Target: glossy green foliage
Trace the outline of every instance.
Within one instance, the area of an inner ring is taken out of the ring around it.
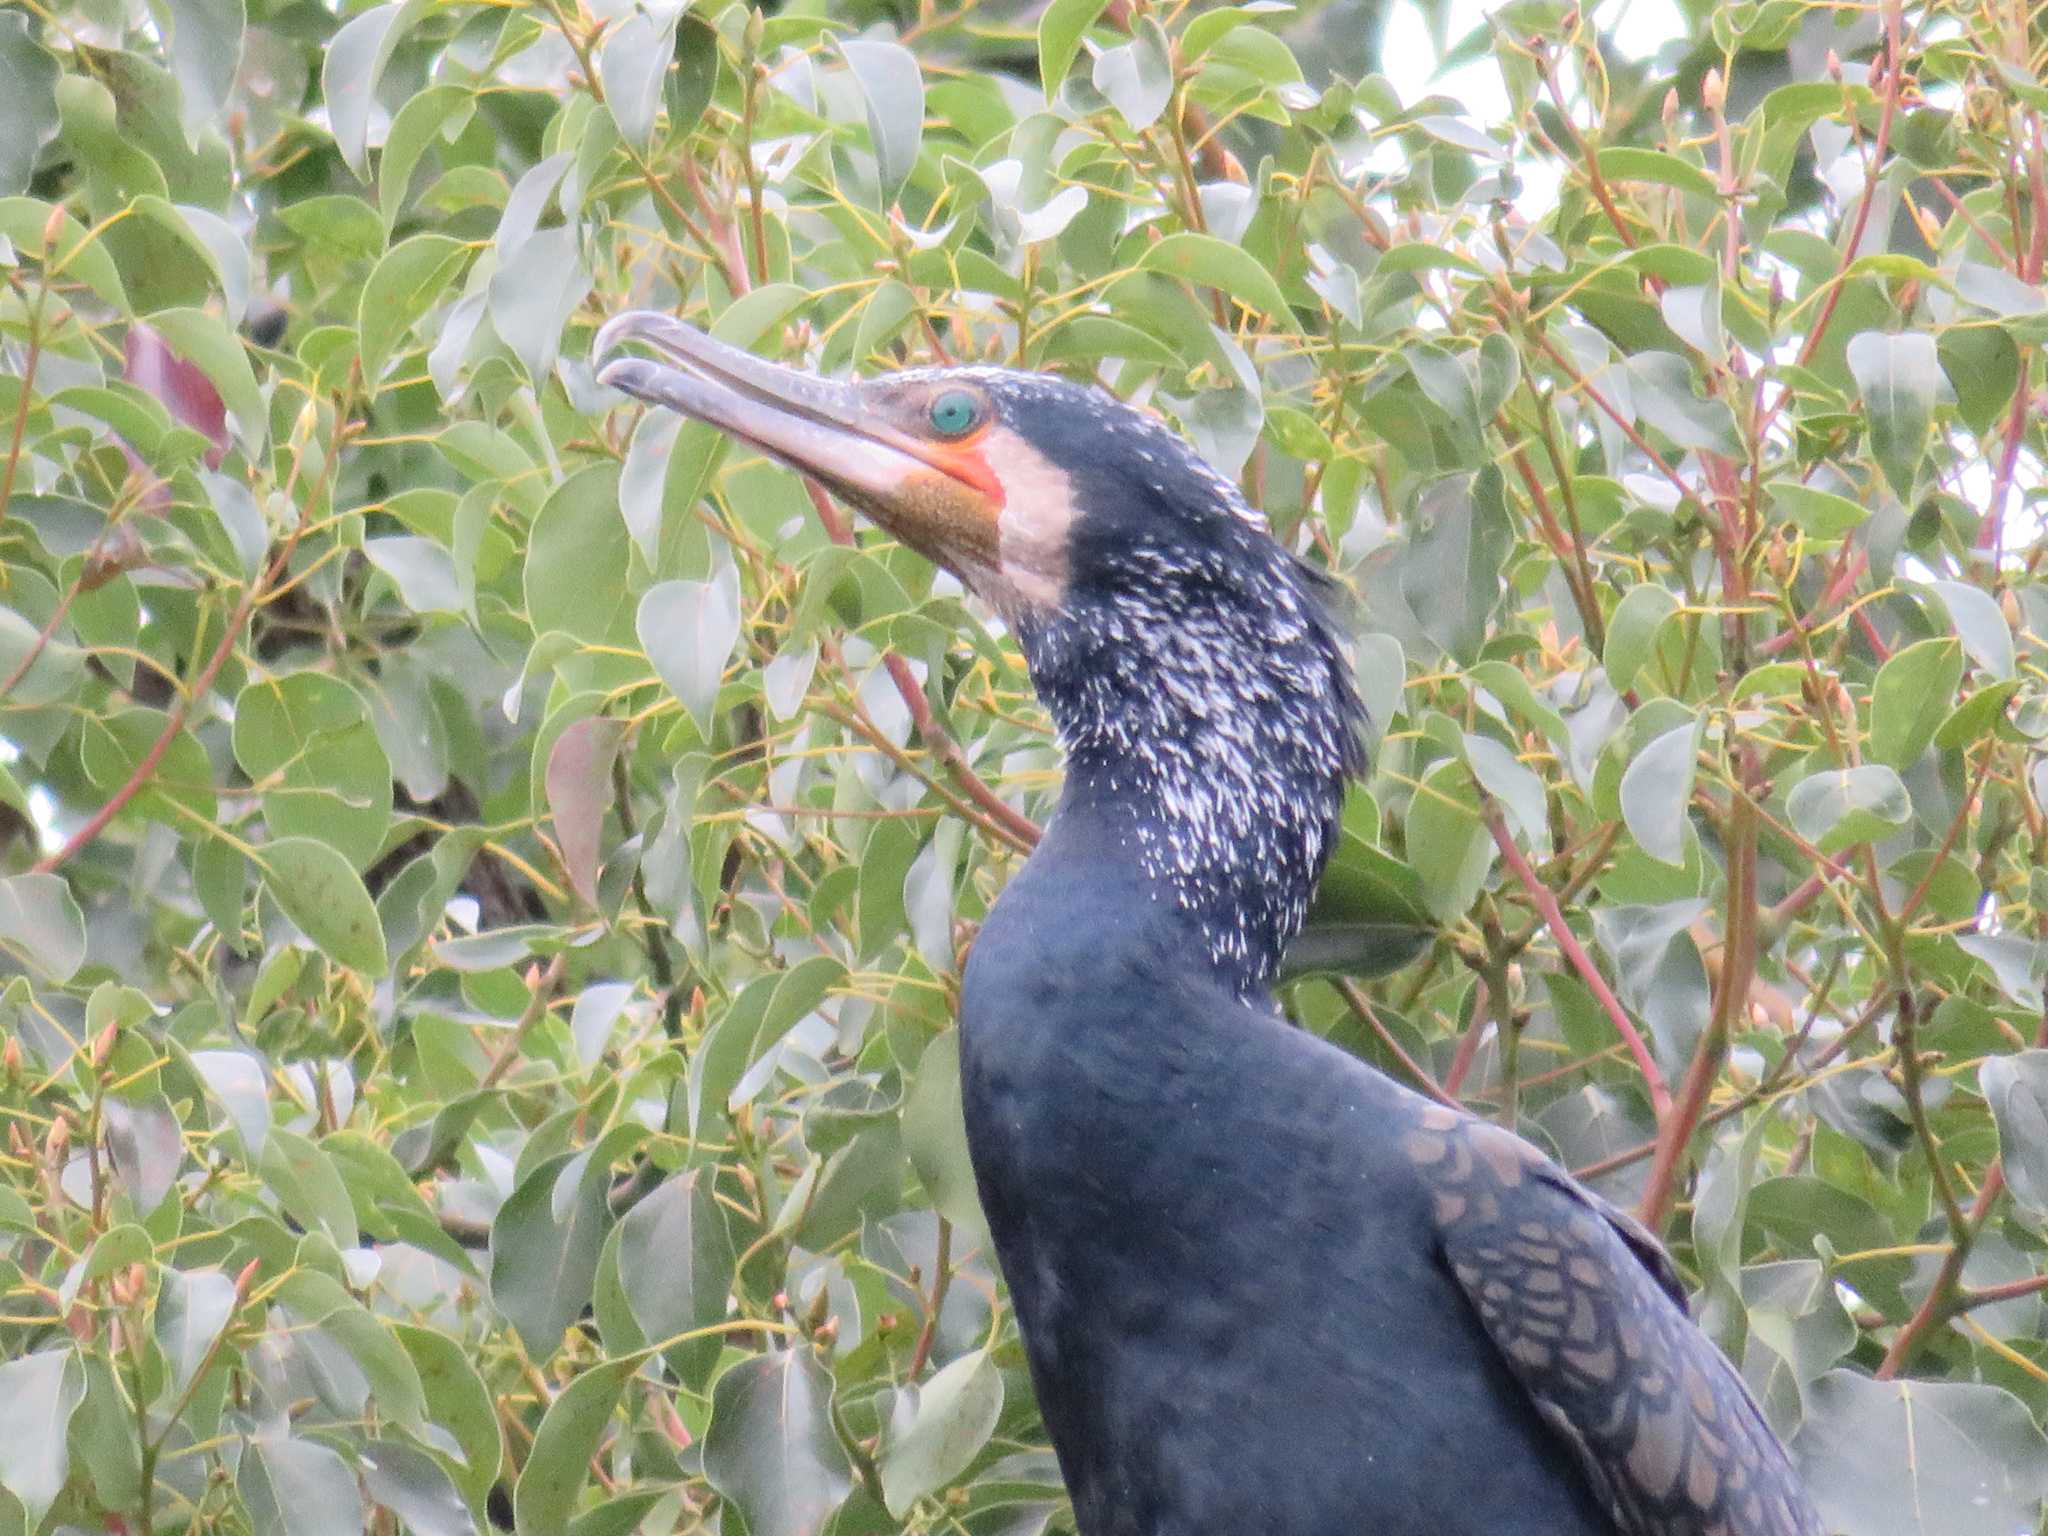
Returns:
[[[1685,5],[1686,35],[1602,35],[1622,11],[1521,0],[1459,39],[1444,6],[1052,4],[625,4],[64,0],[0,15],[0,1531],[467,1532],[1033,1533],[1069,1522],[966,1167],[952,1021],[963,954],[1054,801],[1059,759],[1013,645],[983,607],[780,468],[596,386],[589,340],[621,307],[669,307],[735,344],[832,372],[974,358],[1089,376],[1162,412],[1356,600],[1357,667],[1375,751],[1281,999],[1303,1026],[1519,1129],[1657,1227],[1831,1516],[1854,1536],[2004,1536],[2037,1529],[2047,1485],[2048,920],[2048,586],[2040,585],[2046,169],[2037,41],[2013,6]],[[1415,57],[1432,24],[1452,71],[1434,88]]]

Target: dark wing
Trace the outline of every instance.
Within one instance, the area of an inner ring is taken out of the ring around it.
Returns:
[[[1407,1140],[1407,1151],[1432,1192],[1442,1256],[1510,1370],[1574,1455],[1613,1514],[1619,1536],[1823,1536],[1822,1524],[1785,1451],[1732,1366],[1690,1319],[1676,1274],[1652,1233],[1577,1184],[1516,1135],[1447,1109],[1433,1109]]]

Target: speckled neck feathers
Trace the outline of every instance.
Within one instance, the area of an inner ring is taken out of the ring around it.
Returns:
[[[1230,488],[1204,467],[1203,495],[1228,502],[1229,517],[1189,540],[1170,524],[1115,549],[1112,577],[1071,591],[1060,610],[1031,617],[1018,630],[1038,692],[1052,714],[1070,759],[1065,804],[1086,800],[1128,826],[1123,849],[1194,922],[1224,982],[1242,996],[1270,984],[1285,946],[1299,931],[1336,833],[1347,776],[1363,767],[1359,731],[1363,716],[1324,601],[1323,581],[1281,549]]]

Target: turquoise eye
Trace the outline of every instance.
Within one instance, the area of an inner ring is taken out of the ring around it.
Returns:
[[[975,425],[979,415],[977,401],[973,395],[963,390],[951,390],[939,395],[930,406],[929,417],[932,428],[943,437],[957,437],[963,435]]]

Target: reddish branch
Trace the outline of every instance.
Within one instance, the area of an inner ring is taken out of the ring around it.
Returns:
[[[1568,925],[1553,893],[1541,882],[1516,845],[1499,811],[1489,807],[1485,820],[1506,865],[1540,915],[1564,957],[1603,1008],[1634,1059],[1648,1091],[1654,1111],[1661,1125],[1673,1107],[1671,1093],[1645,1041]]]
[[[961,744],[937,722],[927,698],[905,659],[892,652],[883,654],[884,666],[928,750],[939,759],[959,789],[987,817],[971,816],[978,824],[1026,852],[1036,845],[1041,832],[1036,824],[1009,805],[975,772]],[[753,286],[734,220],[720,211],[706,190],[693,159],[682,162],[685,178],[708,223],[706,242],[719,257],[722,271],[735,295],[745,295]],[[836,544],[852,546],[853,532],[820,483],[806,475],[802,483],[826,533]],[[753,206],[758,210],[761,202],[756,195]]]
[[[1366,1024],[1380,1044],[1397,1063],[1418,1089],[1439,1103],[1451,1108],[1461,1108],[1459,1101],[1436,1081],[1406,1050],[1378,1016],[1370,1001],[1359,987],[1347,977],[1333,977],[1333,985],[1357,1017]]]
[[[1656,1231],[1668,1216],[1676,1191],[1678,1174],[1693,1133],[1703,1118],[1736,1025],[1747,1016],[1757,954],[1756,856],[1757,850],[1757,814],[1746,784],[1736,789],[1729,817],[1727,841],[1727,915],[1719,985],[1710,1019],[1696,1046],[1671,1114],[1661,1118],[1651,1170],[1638,1205],[1638,1215]]]
[[[307,512],[299,517],[262,577],[248,585],[223,629],[223,635],[201,671],[171,706],[163,728],[120,787],[60,848],[44,856],[34,867],[35,873],[51,873],[95,840],[148,783],[193,709],[204,698],[241,637],[250,617],[286,572],[301,535],[311,520],[310,509],[318,504],[329,472],[350,430],[345,423],[337,428],[335,444],[321,459],[321,484],[307,498]]]
[[[884,666],[929,751],[939,758],[963,794],[986,814],[1002,836],[1026,851],[1035,846],[1040,836],[1040,827],[1010,806],[975,772],[959,742],[937,722],[929,702],[906,660],[892,652],[884,654]],[[852,545],[854,535],[822,486],[815,480],[805,476],[803,484],[828,535],[836,544]]]
[[[1966,1261],[1979,1231],[2004,1187],[2002,1162],[1992,1163],[1967,1215],[1968,1230],[1953,1240],[1926,1296],[1909,1321],[1898,1330],[1874,1374],[1880,1380],[1894,1378],[1933,1329],[1943,1325],[1964,1308],[1959,1302],[1959,1282]]]
[[[1836,273],[1830,282],[1820,310],[1796,358],[1796,367],[1808,366],[1826,334],[1840,300],[1848,270],[1854,263],[1871,217],[1905,78],[1901,29],[1902,0],[1888,0],[1884,7],[1886,45],[1882,62],[1885,73],[1880,119],[1871,159],[1847,239],[1839,255]],[[1766,429],[1790,392],[1781,392],[1776,401],[1766,410],[1762,426]]]
[[[1590,189],[1622,243],[1632,249],[1636,246],[1636,239],[1616,204],[1599,167],[1596,152],[1581,133],[1573,120],[1548,50],[1539,45],[1532,52],[1574,149],[1584,162]]]
[[[1874,1375],[1879,1379],[1891,1379],[1903,1368],[1931,1332],[1973,1307],[2048,1287],[2048,1277],[2038,1276],[2008,1285],[1966,1291],[1960,1281],[1968,1258],[2006,1184],[2001,1158],[1993,1160],[1962,1221],[1951,1223],[1952,1240],[1926,1296],[1910,1318],[1895,1335]],[[2035,1047],[2048,1047],[2048,1011],[2044,1013],[2035,1035]],[[1917,1049],[1909,1037],[1903,1048]]]

